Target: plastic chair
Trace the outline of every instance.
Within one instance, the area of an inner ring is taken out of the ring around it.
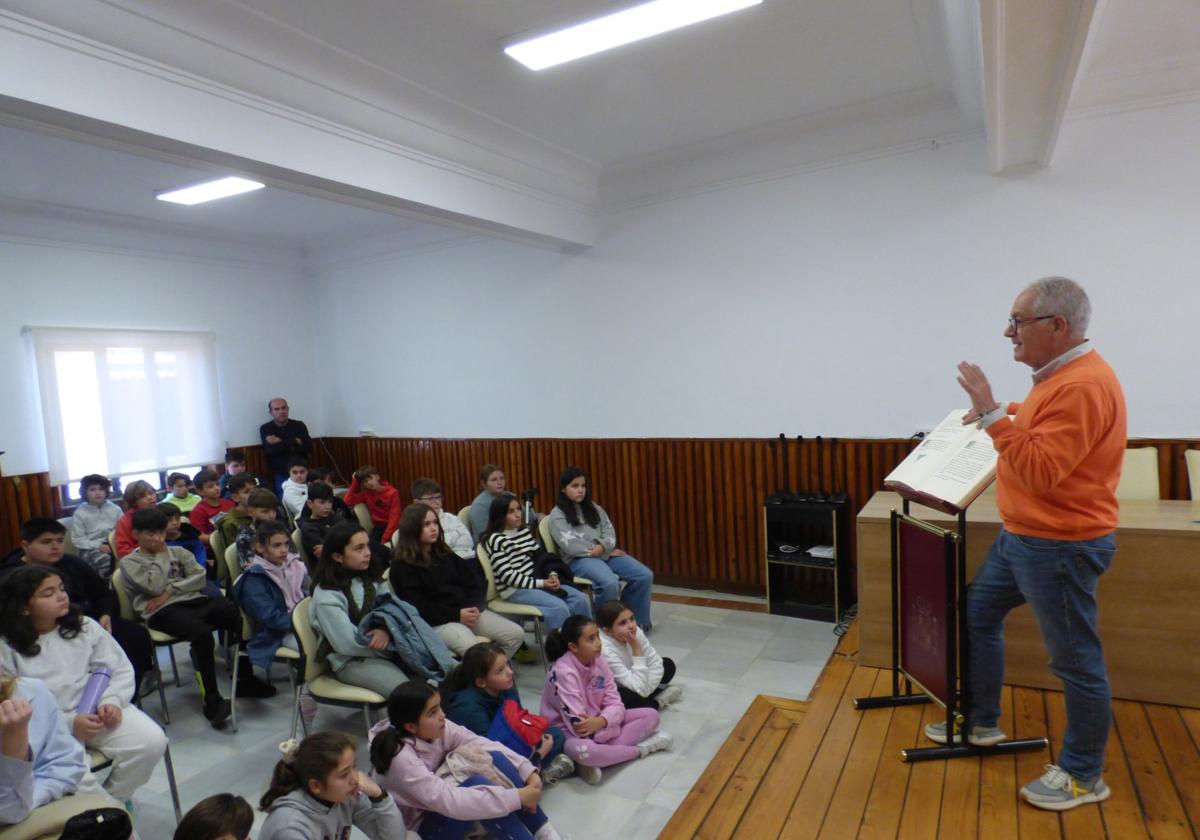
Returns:
[[[1193,501],[1200,501],[1200,449],[1191,449],[1186,451],[1185,458],[1187,466],[1189,481],[1190,496]]]
[[[370,515],[370,510],[366,504],[361,502],[354,505],[352,510],[362,528],[369,534],[373,532],[374,524]]]
[[[470,512],[471,506],[466,506],[458,511],[457,515],[461,522],[467,527],[468,531],[471,531]]]
[[[135,613],[127,590],[124,584],[122,572],[119,568],[113,572],[112,585],[117,595],[121,617],[128,621],[143,623],[141,617]],[[155,629],[147,625],[149,636],[155,648],[166,647],[168,650],[177,687],[181,686],[177,664],[172,646],[184,640]],[[156,651],[152,661],[165,725],[170,725],[169,712],[165,694],[163,678]]]
[[[347,708],[361,708],[368,735],[372,725],[370,713],[372,709],[380,709],[386,705],[386,698],[373,691],[345,683],[333,676],[328,662],[316,662],[318,640],[311,622],[311,597],[305,597],[292,611],[292,626],[299,644],[299,671],[303,676],[303,682],[295,686],[291,734],[294,739],[299,719],[300,688],[306,684],[310,694],[317,703]]]
[[[58,522],[63,525],[66,529],[64,536],[64,554],[77,555],[77,548],[74,544],[71,535],[71,528],[73,517],[58,518]]]
[[[538,533],[547,552],[555,556],[561,556],[550,529],[549,517],[544,515],[538,524]],[[595,607],[594,582],[587,578],[576,575],[573,579],[573,585],[582,590],[589,600],[589,604],[594,614]]]
[[[548,673],[549,667],[544,648],[544,635],[543,631],[544,615],[538,607],[511,602],[499,597],[489,553],[481,543],[477,548],[476,552],[487,581],[487,609],[507,617],[523,625],[527,621],[532,621],[536,643],[539,649],[543,667]]]
[[[107,541],[110,547],[114,567],[116,566],[120,558],[116,545],[115,530],[108,532]]]
[[[1116,497],[1121,500],[1156,500],[1160,498],[1158,462],[1158,451],[1155,446],[1133,449],[1126,449],[1120,481],[1116,489]]]
[[[163,756],[165,770],[172,799],[176,823],[180,821],[182,817],[180,802],[170,751],[169,742]],[[100,750],[90,746],[86,746],[86,756],[88,760],[90,770],[93,774],[112,766],[112,759]]]
[[[300,527],[295,527],[291,534],[291,540],[296,550],[305,566],[310,569],[314,568],[313,564],[314,558],[311,557],[305,548],[303,542]]]
[[[219,527],[215,527],[210,536],[210,541],[209,546],[212,551],[215,562],[219,565],[225,553],[226,546],[224,537]]]

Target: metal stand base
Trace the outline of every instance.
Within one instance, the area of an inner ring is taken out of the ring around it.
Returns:
[[[1046,738],[1033,738],[1031,739],[1015,739],[1001,742],[992,746],[976,746],[969,743],[907,749],[899,750],[902,761],[911,762],[948,759],[973,756],[999,755],[1048,749],[1049,743]]]
[[[932,702],[928,696],[923,694],[906,694],[884,697],[867,697],[854,699],[853,704],[855,709],[861,710],[911,705],[917,705]]]

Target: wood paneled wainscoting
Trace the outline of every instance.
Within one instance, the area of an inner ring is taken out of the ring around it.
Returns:
[[[396,485],[405,504],[409,503],[408,484],[417,477],[434,477],[444,485],[447,508],[454,511],[470,502],[478,492],[478,469],[485,463],[496,463],[506,471],[510,489],[539,488],[535,507],[546,512],[554,506],[558,475],[566,466],[582,466],[591,477],[593,496],[612,516],[622,547],[652,566],[660,583],[760,594],[765,590],[760,509],[766,496],[780,488],[847,492],[855,513],[881,488],[883,479],[917,443],[907,439],[790,439],[785,446],[777,439],[544,439],[330,438],[318,440],[313,462],[340,469],[347,479],[358,465],[371,464]],[[0,478],[0,550],[17,545],[20,522],[33,515],[59,515],[58,494],[45,473]],[[1158,446],[1162,498],[1188,499],[1185,450],[1200,447],[1198,440],[1132,439],[1129,446]],[[265,473],[260,445],[243,445],[250,471]]]

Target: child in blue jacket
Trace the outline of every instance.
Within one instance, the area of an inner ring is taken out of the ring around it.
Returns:
[[[306,567],[292,548],[287,526],[278,520],[263,520],[255,529],[256,554],[234,585],[234,598],[250,620],[253,631],[247,645],[247,652],[252,666],[269,669],[279,647],[286,646],[296,649],[297,643],[293,635],[291,617],[292,609],[305,597]]]

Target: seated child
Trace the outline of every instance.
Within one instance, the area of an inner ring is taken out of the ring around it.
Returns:
[[[245,507],[251,521],[240,527],[232,541],[226,543],[236,545],[237,562],[242,571],[248,568],[254,556],[256,541],[256,529],[259,524],[268,521],[277,521],[278,507],[278,499],[273,492],[265,488],[258,487],[252,490],[247,499]],[[228,521],[222,525],[227,532]]]
[[[254,633],[246,646],[251,665],[270,671],[273,658],[280,645],[299,649],[292,630],[291,612],[305,596],[306,569],[292,548],[286,525],[276,520],[264,520],[259,523],[255,531],[255,552],[250,563],[234,585],[233,596],[250,621]]]
[[[440,686],[444,712],[447,718],[477,734],[486,736],[505,700],[511,699],[519,705],[521,701],[513,676],[513,672],[503,648],[492,642],[476,644],[464,653],[460,664]],[[530,756],[530,760],[540,768],[543,780],[548,786],[575,772],[574,762],[562,752],[564,735],[560,727],[551,726]]]
[[[228,450],[225,457],[225,471],[219,478],[220,498],[231,498],[231,492],[228,487],[228,483],[234,476],[246,473],[246,460],[243,450]],[[199,491],[199,481],[196,485]],[[254,484],[258,484],[257,479]]]
[[[357,523],[338,523],[329,532],[313,576],[313,589],[310,613],[312,625],[319,641],[318,660],[328,661],[337,679],[375,692],[386,697],[395,686],[408,678],[388,656],[387,650],[391,640],[385,628],[368,630],[369,645],[358,642],[358,625],[374,603],[377,593],[383,589],[381,581],[384,565],[373,555],[366,531]]]
[[[152,667],[153,648],[146,628],[136,623],[122,619],[119,614],[119,604],[109,583],[78,557],[64,553],[65,528],[59,521],[49,518],[34,518],[23,524],[20,531],[21,546],[0,560],[0,569],[19,568],[26,564],[39,564],[51,568],[61,579],[71,602],[113,636],[134,667],[134,686],[140,687],[142,678]]]
[[[268,789],[261,798],[260,807],[268,815],[258,835],[259,840],[317,840],[323,838],[350,838],[351,827],[356,827],[371,840],[397,840],[408,836],[403,819],[392,797],[370,778],[356,768],[356,739],[340,732],[321,732],[308,736],[298,745],[294,740],[285,742],[280,747],[283,757],[276,766]]]
[[[135,611],[153,628],[190,642],[192,659],[200,684],[204,715],[216,729],[223,727],[231,711],[230,702],[221,695],[215,668],[213,631],[220,630],[236,635],[240,632],[241,619],[237,608],[224,597],[204,595],[205,574],[189,552],[165,544],[166,517],[156,509],[137,511],[134,520],[134,534],[139,547],[121,561],[121,572]],[[249,697],[273,696],[276,690],[248,673],[239,683],[238,694]]]
[[[556,630],[571,615],[590,617],[591,607],[586,596],[577,589],[559,582],[556,573],[544,578],[538,577],[533,558],[542,551],[540,542],[532,529],[524,524],[524,516],[520,503],[513,494],[502,493],[491,500],[487,525],[481,537],[481,542],[489,552],[497,590],[501,598],[517,603],[535,606],[541,610],[548,630]]]
[[[323,543],[333,525],[342,522],[357,522],[352,515],[343,516],[334,509],[334,496],[332,488],[328,485],[320,482],[311,482],[308,489],[304,509],[298,522],[302,546],[306,555],[310,560],[310,568],[315,568],[316,563],[321,557]]]
[[[188,477],[182,473],[175,472],[168,475],[168,486],[172,492],[162,501],[175,505],[183,515],[189,514],[202,498],[191,491],[191,483]]]
[[[248,505],[251,493],[258,489],[253,477],[246,473],[242,473],[230,480],[228,486],[234,506],[221,519],[217,527],[226,548],[236,544],[237,537],[243,527],[251,523],[252,519]]]
[[[672,739],[669,734],[658,729],[659,713],[651,708],[624,709],[614,679],[604,658],[597,624],[586,617],[572,615],[560,629],[551,633],[545,643],[547,657],[554,661],[541,701],[540,713],[563,728],[566,737],[563,751],[575,761],[580,776],[589,784],[599,784],[602,768],[629,761],[671,747]]]
[[[307,496],[308,470],[308,465],[306,460],[302,458],[293,458],[289,465],[289,478],[282,483],[282,502],[283,506],[293,519],[298,518],[303,508]]]
[[[480,483],[480,492],[472,502],[469,511],[470,528],[473,538],[477,541],[482,541],[482,536],[488,525],[492,501],[505,492],[506,488],[506,476],[501,467],[491,463],[482,465],[479,473]]]
[[[317,466],[310,466],[308,472],[308,480],[310,491],[312,483],[319,483],[327,485],[334,494],[333,511],[347,519],[354,519],[353,511],[336,493],[335,486],[328,468]]]
[[[492,835],[513,840],[557,840],[559,836],[538,804],[544,789],[536,768],[525,758],[444,718],[437,690],[426,683],[414,680],[395,687],[387,701],[388,719],[375,725],[370,732],[370,755],[374,778],[401,806],[406,824],[413,826],[423,840],[462,840],[478,820]],[[445,778],[438,773],[444,762],[450,764],[451,775]],[[497,774],[501,774],[509,784],[503,784]]]
[[[676,672],[676,665],[671,659],[660,656],[650,643],[640,627],[632,610],[620,601],[612,600],[599,605],[596,610],[604,657],[614,677],[622,703],[627,709],[645,707],[661,710],[679,698],[682,692],[678,685],[669,685]]]
[[[81,558],[106,579],[110,578],[113,565],[112,551],[108,541],[108,534],[115,528],[123,513],[120,507],[107,499],[112,482],[105,476],[94,474],[83,477],[80,483],[81,501],[72,517],[70,529],[71,539]]]
[[[253,809],[243,797],[229,793],[220,793],[201,800],[185,814],[175,830],[172,840],[248,840],[254,818]]]
[[[204,545],[208,546],[211,535],[223,517],[237,505],[234,501],[222,497],[217,475],[214,471],[205,469],[197,473],[193,482],[201,498],[193,508],[189,515],[189,523],[199,532],[199,538]]]
[[[432,479],[422,478],[413,482],[410,489],[411,501],[426,504],[436,512],[442,527],[444,541],[449,548],[461,558],[473,561],[476,559],[475,542],[467,526],[457,515],[449,513],[443,508],[444,496],[441,485]]]
[[[161,728],[129,701],[134,693],[133,667],[113,638],[93,620],[81,615],[77,606],[70,603],[61,578],[51,567],[31,565],[5,572],[0,592],[0,668],[10,675],[40,679],[54,696],[65,723],[81,743],[100,750],[113,760],[113,767],[102,788],[117,801],[128,801],[139,787],[147,782],[166,749],[167,739]],[[78,709],[91,674],[102,667],[110,672],[109,681],[94,709]]]
[[[352,508],[359,503],[365,504],[368,508],[373,526],[372,536],[377,541],[387,543],[398,525],[401,511],[401,504],[398,491],[386,481],[381,478],[377,470],[370,466],[363,466],[354,473],[349,490],[344,497],[345,503]]]
[[[22,822],[37,808],[75,793],[88,771],[83,746],[72,737],[65,724],[54,696],[40,680],[28,678],[15,679],[9,674],[0,671],[0,827]]]
[[[181,548],[189,552],[195,559],[198,565],[205,571],[207,579],[210,562],[204,545],[198,536],[188,537],[183,531],[182,514],[176,506],[167,502],[163,502],[156,507],[167,519],[167,528],[165,534],[167,545]],[[214,580],[207,580],[204,591],[208,595],[220,595],[222,590]],[[189,524],[189,530],[193,535],[197,533]]]
[[[136,511],[146,509],[157,505],[157,494],[155,490],[147,481],[138,480],[130,483],[124,490],[123,495],[126,510],[114,529],[114,540],[116,547],[118,560],[137,548],[137,543],[132,534],[132,517]]]

